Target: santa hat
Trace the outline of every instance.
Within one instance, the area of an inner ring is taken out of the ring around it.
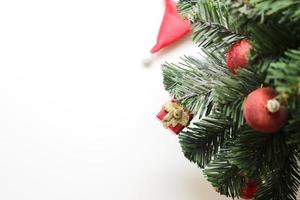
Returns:
[[[164,15],[159,31],[156,43],[152,49],[151,50],[151,54],[153,54],[159,51],[165,47],[171,44],[172,44],[182,38],[188,33],[191,31],[190,26],[190,24],[188,20],[184,20],[178,13],[177,11],[176,2],[175,2],[171,0],[165,0],[165,6],[166,6]],[[151,58],[145,59],[144,62],[145,66],[150,64],[152,60],[152,55]]]

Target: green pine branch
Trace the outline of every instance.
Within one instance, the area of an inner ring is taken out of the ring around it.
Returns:
[[[200,59],[193,57],[189,56],[185,56],[179,64],[167,63],[163,64],[162,66],[164,81],[164,85],[166,90],[177,99],[180,99],[182,104],[192,113],[197,113],[199,108],[203,105],[203,101],[207,96],[211,96],[211,92],[213,88],[216,84],[215,81],[220,77],[227,77],[231,76],[231,74],[225,65],[223,60],[220,59],[221,55],[215,53],[205,51]]]
[[[204,172],[207,178],[220,193],[234,198],[239,197],[246,179],[257,180],[260,184],[256,199],[261,200],[269,199],[276,200],[286,199],[296,200],[295,196],[299,183],[299,170],[297,162],[300,158],[300,100],[299,96],[300,68],[300,51],[299,0],[192,0],[179,0],[178,7],[182,15],[190,20],[194,30],[193,39],[200,46],[204,53],[200,58],[185,56],[179,64],[167,63],[163,65],[164,86],[185,108],[194,114],[197,114],[193,121],[179,136],[180,143],[184,154],[189,160],[196,163],[201,168],[205,168]],[[258,133],[246,125],[243,115],[243,103],[248,94],[260,86],[270,86],[288,97],[287,106],[289,113],[289,119],[286,125],[279,131],[273,134],[266,134]],[[225,60],[228,46],[245,37],[251,41],[252,47],[248,68],[239,69],[235,75],[228,70]]]
[[[183,17],[187,18],[192,21],[193,21],[193,18],[192,18],[194,14],[193,9],[193,7],[197,4],[198,0],[179,0],[177,4],[177,7],[179,12]]]
[[[218,153],[215,157],[215,159],[208,165],[206,169],[203,170],[204,174],[207,178],[208,181],[211,182],[212,186],[222,195],[229,197],[235,198],[239,198],[241,194],[240,194],[245,185],[246,177],[241,172],[239,168],[235,165],[231,164],[228,160],[227,154],[231,151],[225,147],[223,147]]]
[[[244,36],[239,34],[236,30],[237,26],[233,26],[233,23],[229,21],[229,8],[226,2],[218,0],[214,1],[208,0],[187,1],[183,0],[178,2],[178,6],[179,10],[182,15],[190,20],[193,25],[193,39],[199,46],[208,47],[212,47],[215,49],[222,49],[239,40],[245,38]]]
[[[218,110],[221,114],[229,119],[232,123],[232,127],[237,130],[245,124],[245,120],[243,114],[243,108],[244,98],[240,98],[242,99],[238,99],[230,103],[226,104],[219,104],[215,106],[216,110]]]
[[[225,104],[233,102],[239,99],[244,99],[250,92],[259,87],[262,83],[262,81],[254,68],[249,67],[249,68],[240,69],[237,71],[237,75],[223,76],[219,76],[217,80],[216,81],[216,85],[213,89],[214,96],[214,100],[222,104]]]
[[[262,180],[262,184],[258,193],[255,199],[257,200],[272,199],[295,199],[298,187],[300,182],[299,169],[297,162],[297,150],[293,148],[294,146],[288,144],[286,138],[288,133],[284,131],[277,132],[276,134],[266,134],[258,133],[251,128],[245,127],[235,140],[233,144],[229,149],[228,158],[232,164],[237,166],[243,174],[250,178],[255,180],[260,179]]]
[[[279,58],[278,62],[273,62],[270,67],[268,71],[268,76],[267,81],[275,86],[277,91],[283,93],[285,93],[291,95],[300,95],[300,47],[299,49],[293,50],[289,50],[285,52],[283,57]]]
[[[182,0],[178,2],[177,6],[180,12],[183,16],[187,17],[193,22],[197,21],[198,22],[203,23],[218,24],[223,26],[227,29],[229,24],[228,21],[228,9],[225,3],[221,1],[217,0],[216,1],[206,0],[194,0],[186,1]]]
[[[181,63],[177,64],[166,63],[162,65],[163,74],[164,78],[164,85],[167,91],[184,105],[186,109],[195,114],[201,107],[205,107],[203,105],[207,99],[213,86],[212,77],[214,74],[208,70],[206,65],[198,59],[191,57],[183,57]]]
[[[247,27],[246,33],[248,37],[252,43],[253,49],[252,54],[253,53],[261,59],[270,56],[278,56],[282,54],[286,50],[290,48],[298,47],[300,40],[299,35],[292,29],[288,25],[284,24],[279,25],[271,21],[268,21],[264,23],[257,23],[249,24]]]
[[[164,79],[164,85],[167,91],[178,99],[188,99],[188,101],[183,101],[184,105],[187,105],[187,109],[194,113],[196,113],[202,103],[203,98],[209,94],[215,103],[222,105],[217,107],[228,106],[229,104],[238,100],[242,101],[251,91],[260,86],[262,82],[257,73],[255,68],[244,69],[238,70],[237,75],[233,75],[229,70],[225,62],[224,55],[215,51],[214,52],[203,49],[204,55],[202,55],[200,59],[185,56],[179,64],[167,63],[163,64],[162,67]]]
[[[191,161],[196,163],[200,168],[204,168],[212,159],[226,139],[234,137],[234,132],[230,126],[231,123],[225,118],[217,114],[212,113],[212,114],[203,117],[198,121],[195,122],[179,135],[179,139],[184,155]]]
[[[262,21],[266,18],[275,18],[279,23],[296,22],[300,20],[300,1],[298,0],[249,0],[249,3],[257,13],[257,14],[261,16]]]
[[[277,200],[297,200],[297,192],[300,185],[300,175],[299,177],[300,172],[299,167],[297,161],[296,153],[294,151],[290,151],[289,155],[283,161],[281,166],[275,169],[269,170],[267,176],[265,176],[263,181],[259,188],[259,189],[256,195],[255,200],[264,200],[268,199]]]
[[[285,131],[288,133],[287,138],[287,144],[289,145],[295,150],[298,160],[300,160],[300,108],[299,110],[291,114],[291,118],[288,122],[288,123],[285,127]]]
[[[219,24],[212,24],[208,22],[203,22],[205,23],[198,23],[194,25],[193,32],[193,41],[200,46],[204,47],[205,48],[210,47],[213,49],[219,49],[226,48],[232,44],[246,37],[241,35],[240,35]]]
[[[277,168],[282,165],[286,158],[288,146],[287,146],[284,132],[279,132],[275,134],[263,134],[256,131],[246,126],[244,126],[241,130],[230,149],[229,157],[231,162],[237,166],[248,176],[252,178],[256,178],[262,176],[268,176],[268,171]]]

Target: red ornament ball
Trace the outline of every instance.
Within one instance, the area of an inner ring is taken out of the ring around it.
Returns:
[[[226,57],[226,61],[227,65],[231,72],[235,74],[237,69],[240,68],[246,67],[248,64],[249,63],[248,58],[250,51],[252,47],[250,41],[246,39],[242,39],[231,46],[227,51]]]
[[[251,199],[255,197],[257,190],[257,186],[256,182],[252,181],[249,181],[243,189],[242,192],[241,197],[245,199]]]
[[[260,132],[265,133],[272,133],[278,131],[286,122],[288,118],[288,114],[286,110],[277,102],[274,106],[272,105],[273,101],[277,101],[273,99],[277,96],[277,92],[273,89],[269,87],[264,87],[266,88],[261,88],[257,89],[249,94],[244,104],[243,112],[247,123],[250,127]],[[271,102],[271,106],[269,105]]]

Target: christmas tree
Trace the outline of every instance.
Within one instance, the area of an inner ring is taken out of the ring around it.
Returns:
[[[257,200],[296,200],[297,192],[300,182],[300,172],[298,162],[300,158],[300,0],[180,0],[177,4],[178,10],[183,17],[189,20],[193,31],[193,40],[199,47],[199,57],[183,56],[179,63],[166,63],[162,65],[164,80],[164,86],[173,98],[170,102],[166,104],[158,115],[165,125],[179,135],[179,141],[186,158],[195,163],[202,169],[207,179],[219,194],[234,198],[253,198]]]

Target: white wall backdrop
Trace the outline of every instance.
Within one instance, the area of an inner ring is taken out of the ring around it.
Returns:
[[[216,193],[202,175],[199,169],[184,158],[176,137],[162,127],[155,117],[161,107],[169,98],[163,87],[160,63],[166,60],[176,61],[180,55],[194,53],[196,49],[188,39],[163,51],[149,68],[142,67],[141,61],[154,43],[164,9],[162,0],[149,1],[133,0],[122,1],[76,0],[53,0],[49,1],[31,0],[0,1],[0,188],[0,200],[7,200],[142,200],[226,200]]]

